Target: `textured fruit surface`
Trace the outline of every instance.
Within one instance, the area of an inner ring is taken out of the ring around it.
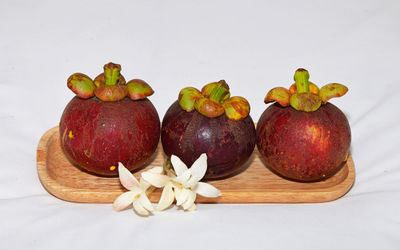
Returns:
[[[118,175],[118,162],[122,162],[129,170],[134,170],[142,166],[150,159],[156,148],[159,140],[160,132],[160,121],[156,110],[152,104],[148,99],[138,100],[134,101],[128,98],[115,102],[104,102],[96,98],[91,98],[85,100],[75,96],[66,107],[63,113],[60,123],[60,133],[61,143],[65,152],[72,162],[84,169],[90,172],[101,175],[110,176],[114,176]]]
[[[236,121],[230,119],[224,115],[214,118],[210,118],[203,115],[196,111],[188,112],[182,109],[177,100],[168,110],[163,118],[161,137],[164,152],[169,156],[172,154],[178,156],[189,168],[202,153],[207,153],[208,161],[208,168],[204,179],[213,179],[226,177],[240,171],[253,152],[256,140],[256,135],[253,121],[249,115],[244,120]]]
[[[322,105],[318,110],[311,112],[307,112],[297,111],[291,107],[283,107],[276,103],[267,108],[261,116],[257,125],[257,146],[266,164],[280,175],[294,180],[303,181],[315,181],[324,179],[329,177],[338,171],[349,152],[351,139],[350,127],[347,119],[340,109],[329,103]]]

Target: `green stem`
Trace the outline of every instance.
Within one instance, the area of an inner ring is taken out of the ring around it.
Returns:
[[[167,158],[164,162],[163,167],[163,171],[164,169],[165,174],[171,177],[176,176],[176,174],[173,170],[173,168],[170,158]]]
[[[105,85],[115,85],[118,83],[120,75],[121,67],[119,64],[115,64],[110,62],[104,66],[104,81]]]
[[[309,92],[309,73],[307,70],[300,68],[295,72],[294,78],[296,85],[297,89],[297,93],[300,93]]]
[[[229,88],[225,81],[223,80],[222,80],[218,82],[213,89],[210,94],[209,99],[217,103],[221,103],[224,98],[228,93],[229,95]]]
[[[155,191],[156,188],[154,186],[150,186],[146,191],[146,193],[145,191],[146,195],[150,195],[153,191]]]

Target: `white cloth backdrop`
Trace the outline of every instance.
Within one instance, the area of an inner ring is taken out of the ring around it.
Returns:
[[[400,111],[400,78],[399,74],[400,42],[400,1],[365,1],[147,1],[44,1],[2,0],[0,4],[0,211],[0,249],[293,249],[400,249]],[[356,183],[347,195],[335,201],[318,204],[199,204],[197,212],[185,213],[174,208],[149,218],[140,218],[130,210],[117,213],[111,211],[111,204],[79,204],[62,201],[47,193],[40,183],[36,169],[36,148],[41,135],[58,123],[64,107],[73,95],[66,86],[66,79],[73,72],[84,72],[93,77],[102,70],[102,65],[110,61],[120,63],[127,78],[143,78],[157,91],[151,98],[161,118],[182,87],[190,85],[199,87],[208,82],[224,79],[230,84],[233,95],[244,95],[252,105],[251,114],[256,122],[267,105],[262,102],[268,90],[275,86],[290,86],[297,67],[304,67],[310,71],[312,81],[319,84],[338,82],[346,84],[349,88],[348,95],[331,101],[347,114],[352,129],[352,152],[356,168]]]

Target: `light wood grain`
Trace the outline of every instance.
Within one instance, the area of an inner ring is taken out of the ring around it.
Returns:
[[[213,181],[209,182],[222,191],[222,195],[218,198],[207,198],[199,196],[196,201],[203,203],[305,203],[324,202],[334,200],[344,195],[353,185],[355,178],[354,163],[350,155],[346,164],[335,175],[324,181],[309,183],[294,182],[280,177],[270,171],[263,163],[256,148],[246,168],[246,170],[228,179]],[[85,172],[71,164],[62,151],[59,138],[58,126],[46,132],[42,137],[37,148],[37,162],[38,174],[42,184],[48,192],[61,199],[74,202],[107,203],[113,202],[117,196],[126,190],[121,186],[117,177],[100,177]],[[162,150],[160,143],[150,163],[134,175],[138,178],[141,172],[153,166],[162,166],[165,157]],[[161,193],[158,189],[150,195],[150,200],[154,202],[158,201]]]

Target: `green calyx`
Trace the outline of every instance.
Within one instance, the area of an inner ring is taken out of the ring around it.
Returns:
[[[319,94],[321,98],[323,103],[327,103],[328,100],[335,97],[340,97],[347,93],[348,89],[347,87],[341,84],[336,83],[332,83],[324,86],[320,89],[320,94]]]
[[[181,90],[178,98],[180,107],[187,112],[191,112],[194,110],[207,117],[211,118],[218,117],[225,113],[228,118],[232,120],[241,120],[247,117],[250,111],[250,106],[246,99],[242,97],[230,97],[229,86],[224,80],[217,82],[213,82],[204,86],[201,91],[192,87],[187,87]]]
[[[84,99],[86,99],[94,96],[95,86],[92,80],[87,76],[81,73],[75,73],[68,78],[67,83],[68,88],[70,88],[75,94]]]
[[[96,97],[105,102],[112,102],[121,100],[126,97],[128,92],[126,87],[122,85],[109,85],[111,86],[105,85],[103,85],[97,88],[96,87],[95,93]]]
[[[265,98],[264,102],[267,103],[274,102],[274,101],[278,102],[281,106],[286,107],[290,105],[293,108],[300,111],[310,112],[318,110],[322,104],[326,104],[328,100],[334,97],[339,97],[344,95],[348,91],[347,87],[341,84],[336,83],[328,84],[324,86],[320,89],[314,84],[309,81],[309,73],[306,69],[299,68],[295,73],[294,77],[295,83],[288,89],[282,87],[278,87],[273,89],[268,92]]]
[[[104,72],[97,76],[93,81],[86,75],[79,73],[75,73],[68,78],[67,85],[78,97],[86,99],[95,96],[99,99],[105,102],[112,102],[121,100],[128,96],[133,100],[143,99],[153,94],[154,92],[150,86],[145,82],[143,80],[137,79],[132,80],[126,84],[125,78],[120,74],[121,66],[110,62],[104,66]]]
[[[217,117],[225,113],[223,106],[220,104],[211,100],[211,99],[204,97],[202,98],[201,98],[195,102],[195,109],[201,114],[210,118],[212,118]]]
[[[178,97],[179,103],[182,109],[188,112],[190,112],[194,110],[196,101],[202,98],[203,98],[203,96],[200,92],[200,91],[195,88],[191,87],[186,87],[181,90]]]
[[[242,97],[238,96],[235,96],[228,99],[222,103],[222,105],[225,111],[225,113],[228,118],[232,120],[241,120],[248,116],[250,112],[250,105],[246,99]]]
[[[319,96],[309,92],[303,92],[301,93],[297,93],[291,96],[290,99],[290,105],[297,110],[302,111],[309,112],[316,111],[321,105],[321,99]]]
[[[132,100],[137,100],[146,98],[146,97],[151,95],[155,92],[154,91],[145,81],[138,79],[134,79],[130,81],[129,81],[126,86],[129,96]]]

